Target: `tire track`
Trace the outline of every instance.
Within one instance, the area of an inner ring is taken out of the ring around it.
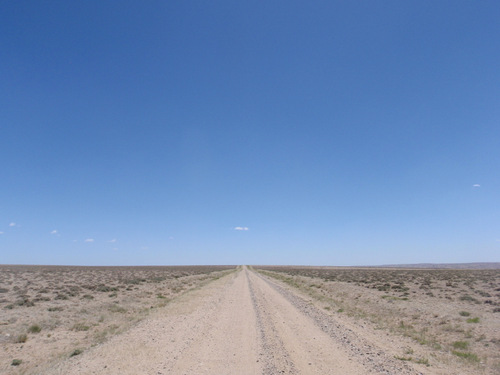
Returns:
[[[79,356],[67,359],[44,374],[99,374],[108,375],[137,374],[230,375],[234,374],[255,375],[297,374],[337,375],[393,374],[414,375],[418,373],[406,365],[395,361],[366,340],[348,329],[286,288],[243,267],[238,273],[224,277],[168,305],[134,328]]]
[[[274,325],[268,311],[264,306],[269,303],[264,300],[262,294],[257,294],[248,276],[248,272],[245,268],[245,275],[247,279],[248,285],[253,306],[257,321],[257,329],[259,333],[260,345],[259,360],[263,369],[262,375],[270,375],[284,373],[293,375],[298,373],[295,368],[294,364],[285,348],[283,343]]]
[[[305,316],[314,322],[315,326],[330,337],[332,341],[340,345],[350,359],[363,365],[369,373],[393,375],[422,375],[422,373],[416,370],[406,363],[394,360],[393,357],[380,350],[366,340],[338,322],[331,316],[317,308],[288,289],[269,279],[253,271],[252,274],[278,293]]]

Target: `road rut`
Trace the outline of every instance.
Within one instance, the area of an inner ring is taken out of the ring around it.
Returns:
[[[420,374],[415,369],[393,358],[340,324],[290,290],[244,267],[237,272],[213,282],[172,302],[164,308],[125,333],[114,337],[104,344],[91,349],[78,356],[56,364],[42,373],[53,374],[194,374],[211,374],[215,375],[232,374],[264,375],[285,374]]]

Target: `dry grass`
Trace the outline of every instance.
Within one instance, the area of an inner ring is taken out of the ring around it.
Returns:
[[[47,363],[79,354],[87,348],[105,341],[111,336],[124,331],[148,315],[151,310],[163,307],[171,300],[184,293],[219,277],[235,268],[227,266],[145,267],[74,267],[52,266],[0,266],[0,373],[30,373],[37,366],[37,371]]]
[[[409,356],[403,353],[398,358],[428,365],[438,362],[445,366],[456,361],[458,356],[466,369],[493,374],[500,370],[500,270],[377,269],[369,268],[297,267],[259,267],[261,272],[278,279],[309,294],[322,304],[326,310],[343,317],[368,324],[375,330],[380,330],[411,339],[416,344],[413,349],[419,356]],[[421,358],[431,358],[430,361]]]

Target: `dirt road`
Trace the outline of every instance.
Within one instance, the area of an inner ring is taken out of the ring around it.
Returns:
[[[288,289],[244,267],[237,272],[218,280],[171,303],[126,333],[116,336],[107,342],[58,364],[43,373],[56,374],[214,374],[344,374],[417,374],[422,373],[408,364],[394,359],[392,354],[385,352]]]

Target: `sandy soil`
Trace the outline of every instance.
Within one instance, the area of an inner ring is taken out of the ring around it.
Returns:
[[[201,288],[185,294],[157,311],[133,328],[83,353],[60,362],[43,372],[47,374],[279,374],[433,374],[426,367],[395,360],[392,353],[338,322],[334,318],[288,288],[245,268],[219,279]]]
[[[180,297],[207,284],[216,279],[235,271],[235,267],[225,266],[131,267],[83,267],[61,266],[0,266],[0,374],[20,374],[43,373],[48,366],[107,341],[113,337],[127,331]]]
[[[425,372],[441,374],[500,374],[500,270],[466,270],[384,269],[317,267],[261,267],[268,269],[259,271],[294,290],[340,323],[394,356],[397,360],[426,366]]]

